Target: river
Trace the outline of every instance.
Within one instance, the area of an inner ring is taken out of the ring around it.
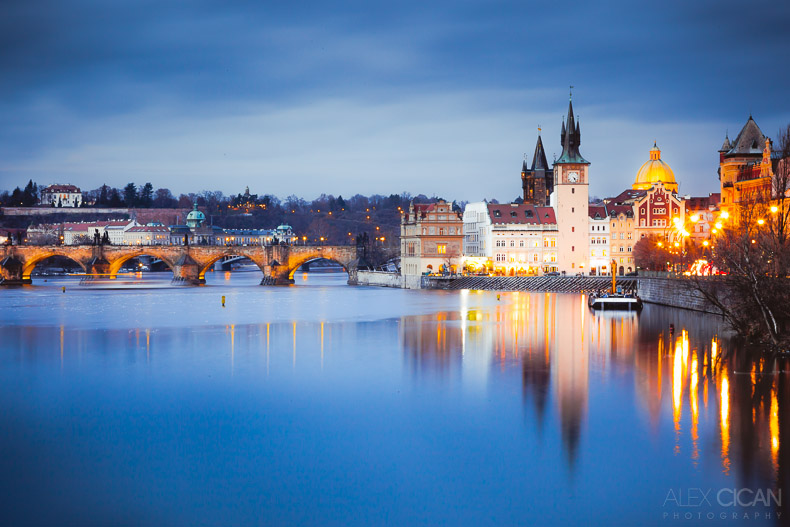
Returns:
[[[415,291],[345,285],[345,274],[297,274],[294,287],[260,287],[260,273],[212,273],[205,288],[169,287],[167,278],[141,280],[158,288],[95,289],[68,278],[35,279],[33,286],[0,289],[0,500],[4,525],[647,525],[785,524],[780,500],[787,499],[790,389],[785,364],[750,359],[730,342],[718,317],[648,305],[640,315],[590,312],[582,295],[461,291]]]

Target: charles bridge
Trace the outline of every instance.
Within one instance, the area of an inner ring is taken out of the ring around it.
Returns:
[[[263,271],[262,285],[281,285],[293,283],[293,274],[301,265],[317,259],[327,259],[340,264],[348,273],[348,284],[356,284],[357,278],[358,257],[356,246],[299,246],[281,245],[259,246],[178,246],[174,245],[128,246],[94,245],[72,246],[43,246],[7,245],[0,248],[0,284],[8,285],[31,284],[31,274],[37,265],[46,259],[55,256],[66,257],[79,265],[86,274],[114,279],[125,262],[133,258],[145,255],[160,259],[173,271],[174,283],[189,285],[205,284],[205,272],[216,262],[229,256],[242,256],[248,258]]]

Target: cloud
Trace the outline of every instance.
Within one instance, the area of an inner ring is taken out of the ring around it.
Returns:
[[[280,196],[295,193],[311,198],[323,192],[336,194],[412,192],[473,201],[485,198],[512,199],[520,194],[520,169],[522,153],[532,154],[540,123],[548,156],[560,153],[559,134],[560,118],[565,106],[545,112],[547,94],[540,91],[458,92],[370,101],[330,98],[301,103],[239,106],[199,115],[164,104],[141,112],[95,120],[87,124],[61,111],[58,121],[66,136],[33,156],[10,159],[0,168],[0,177],[10,183],[31,177],[42,183],[69,181],[91,189],[106,182],[117,187],[131,181],[170,187],[175,193],[217,188],[226,193],[238,193],[247,185],[257,194],[271,193]],[[726,126],[720,122],[661,121],[656,123],[607,117],[605,107],[585,107],[578,99],[574,108],[588,110],[582,120],[582,152],[591,162],[591,195],[613,195],[631,184],[655,138],[664,152],[663,157],[673,168],[684,193],[706,194],[717,190],[717,149]],[[687,140],[689,136],[705,140],[708,146],[701,150]],[[499,109],[490,107],[491,100],[499,101]]]

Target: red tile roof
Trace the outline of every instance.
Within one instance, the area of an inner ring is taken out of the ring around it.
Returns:
[[[531,204],[522,204],[488,204],[489,216],[493,224],[556,224],[556,217],[553,207],[537,207]]]

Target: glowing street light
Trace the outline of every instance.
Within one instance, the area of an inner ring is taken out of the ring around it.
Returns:
[[[675,225],[681,224],[680,223],[681,221],[679,217],[676,216],[675,218],[674,216],[672,220]]]
[[[724,212],[723,210],[720,216],[725,219],[729,218],[729,213],[725,210]]]
[[[777,213],[778,211],[778,207],[776,206],[772,206],[771,205],[770,210],[773,213]]]
[[[707,247],[709,244],[710,243],[706,240],[703,241],[703,246]]]
[[[763,225],[765,222],[765,220],[761,218],[757,220],[758,225]]]
[[[717,222],[715,225],[716,229],[722,229],[722,225],[723,226],[721,222]]]
[[[692,222],[697,222],[699,219],[699,215],[696,214],[692,215],[691,218],[690,218]]]

